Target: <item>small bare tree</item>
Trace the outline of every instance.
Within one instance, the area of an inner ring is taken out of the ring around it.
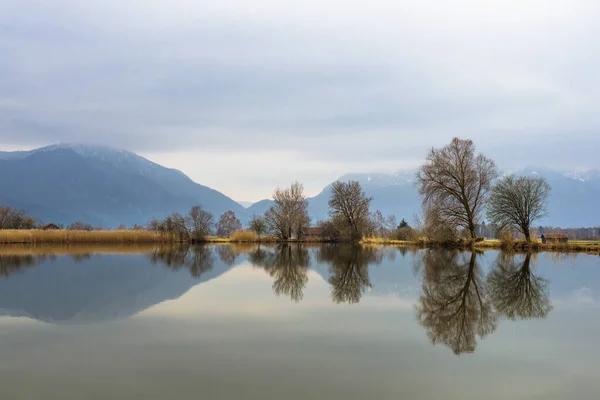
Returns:
[[[221,215],[218,222],[217,227],[217,236],[225,237],[229,237],[233,231],[242,229],[241,223],[232,210],[229,210]]]
[[[460,227],[467,229],[472,239],[476,239],[475,229],[478,222],[493,181],[498,175],[496,166],[494,162],[480,154],[475,155],[475,147],[472,141],[454,138],[451,143],[439,149],[432,149],[427,157],[426,163],[420,167],[416,175],[416,183],[423,198],[423,205],[426,210],[435,210],[444,224],[453,228]]]
[[[509,228],[514,228],[524,234],[527,242],[531,242],[531,226],[534,221],[547,216],[547,199],[550,192],[551,188],[544,178],[540,177],[518,177],[511,175],[499,180],[494,186],[491,193],[487,214],[489,219],[501,230]]]
[[[255,232],[260,240],[261,236],[266,233],[267,229],[266,221],[265,221],[264,217],[253,215],[250,221],[249,227],[250,231]]]
[[[346,226],[344,227],[350,231],[350,238],[353,240],[360,240],[371,224],[369,212],[369,208],[372,198],[366,196],[358,181],[351,181],[346,183],[338,181],[333,183],[329,203],[330,210],[329,213],[332,219],[342,221]]]
[[[95,229],[94,228],[91,224],[81,221],[76,221],[69,225],[68,229],[71,230],[87,231],[91,231]]]
[[[187,230],[193,241],[201,241],[207,238],[211,233],[214,225],[213,216],[210,212],[204,210],[199,206],[193,206],[186,218],[185,225],[187,226]]]
[[[301,238],[305,233],[310,223],[310,219],[308,215],[308,202],[303,192],[303,186],[300,182],[295,182],[288,188],[283,189],[277,188],[274,193],[273,198],[275,205],[268,210],[265,214],[265,220],[268,230],[272,232],[282,240],[288,240],[295,234],[297,238]]]

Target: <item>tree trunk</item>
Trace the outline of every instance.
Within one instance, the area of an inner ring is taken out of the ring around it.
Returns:
[[[476,238],[476,229],[474,225],[472,224],[470,224],[469,226],[470,236],[471,234],[471,239],[475,240]]]

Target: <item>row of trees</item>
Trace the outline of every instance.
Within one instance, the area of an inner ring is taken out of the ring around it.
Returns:
[[[242,228],[241,223],[233,211],[228,211],[221,215],[218,222],[215,225],[213,215],[199,206],[192,207],[187,215],[183,215],[177,212],[173,213],[162,220],[152,220],[148,226],[149,230],[161,233],[174,235],[183,241],[200,241],[204,240],[214,232],[219,236],[227,237],[233,232]]]
[[[43,223],[37,219],[27,214],[25,210],[13,208],[8,206],[0,207],[0,229],[31,230],[43,227]],[[90,224],[80,221],[76,221],[67,226],[66,229],[75,230],[85,230],[89,231],[94,230],[100,230],[100,227],[95,227]],[[61,229],[66,228],[62,225],[56,225]]]
[[[31,229],[35,228],[38,222],[35,218],[26,215],[25,211],[21,209],[16,209],[9,207],[0,207],[0,229]]]
[[[356,241],[365,236],[378,235],[387,237],[398,236],[409,236],[411,230],[405,220],[398,226],[394,215],[386,217],[379,211],[370,213],[370,205],[372,198],[366,195],[359,182],[355,181],[345,182],[336,181],[332,185],[329,203],[329,219],[317,222],[317,226],[323,239],[333,241]],[[287,188],[275,190],[273,198],[275,204],[261,216],[253,216],[249,224],[249,229],[258,235],[271,234],[282,240],[287,240],[293,238],[301,239],[306,236],[311,220],[308,214],[308,201],[303,192],[303,185],[295,181]]]
[[[473,141],[454,138],[451,143],[439,149],[432,149],[428,155],[426,162],[416,173],[416,183],[423,198],[423,229],[425,234],[435,240],[447,240],[455,238],[462,229],[472,239],[477,239],[476,231],[485,210],[491,223],[501,230],[515,230],[523,234],[527,241],[531,240],[531,229],[535,221],[547,215],[547,199],[550,192],[550,186],[542,177],[518,177],[510,175],[498,179],[499,173],[494,161],[480,154],[476,154]]]

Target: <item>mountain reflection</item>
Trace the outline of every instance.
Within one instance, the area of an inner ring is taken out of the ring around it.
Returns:
[[[172,269],[177,270],[184,268],[188,269],[192,277],[198,278],[204,273],[213,269],[214,259],[211,249],[207,246],[197,245],[195,246],[185,246],[160,248],[153,251],[150,256],[151,262],[164,265]]]
[[[274,280],[272,287],[274,292],[277,296],[284,295],[290,296],[293,301],[298,302],[303,299],[303,291],[308,281],[308,277],[307,272],[310,265],[310,257],[307,247],[297,244],[282,244],[276,247],[264,248],[259,246],[257,249],[249,254],[249,259],[252,264],[263,268]]]
[[[381,249],[370,247],[363,247],[356,245],[343,244],[341,245],[326,245],[320,248],[316,258],[320,261],[329,263],[331,275],[328,282],[331,286],[333,301],[337,303],[358,303],[365,292],[372,287],[369,277],[369,265],[381,263],[384,255]]]
[[[417,306],[417,316],[422,326],[426,329],[433,344],[442,343],[451,348],[455,354],[474,351],[477,344],[476,337],[484,338],[495,330],[497,325],[497,315],[494,311],[492,303],[488,296],[476,253],[462,254],[455,252],[426,251],[423,260],[424,272],[423,277],[423,293]]]
[[[487,283],[494,306],[498,313],[511,320],[522,319],[545,318],[552,308],[548,294],[548,281],[544,278],[536,276],[530,268],[532,254],[528,253],[522,263],[518,264],[513,254],[501,253],[498,258],[494,269],[488,274]]]

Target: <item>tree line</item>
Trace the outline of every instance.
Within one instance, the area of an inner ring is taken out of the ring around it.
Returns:
[[[546,228],[535,229],[535,222],[547,216],[547,201],[551,188],[543,177],[500,176],[494,161],[477,152],[471,140],[455,138],[444,147],[431,149],[424,164],[417,170],[415,183],[422,198],[422,212],[415,220],[413,229],[404,219],[398,224],[394,216],[384,216],[380,211],[370,212],[370,206],[373,199],[367,196],[358,181],[334,182],[331,187],[328,218],[316,222],[321,239],[332,241],[357,241],[368,235],[390,239],[413,240],[421,236],[437,242],[453,241],[459,238],[475,240],[482,236],[511,235],[522,235],[528,243],[532,240],[532,234],[541,234]],[[262,215],[253,215],[247,229],[260,237],[269,234],[282,241],[307,238],[311,223],[307,200],[302,183],[294,182],[289,187],[276,189],[273,194],[274,205]],[[173,213],[161,220],[152,220],[146,228],[152,231],[171,234],[182,240],[201,241],[214,234],[224,238],[242,229],[242,224],[232,210],[222,214],[216,224],[212,214],[196,205],[185,215]],[[0,206],[0,229],[32,229],[39,226],[38,222],[23,211]],[[67,228],[79,230],[96,229],[83,222],[75,222]],[[588,231],[569,232],[572,236],[585,233],[586,238],[596,238],[596,227]],[[143,229],[140,225],[133,229]]]

